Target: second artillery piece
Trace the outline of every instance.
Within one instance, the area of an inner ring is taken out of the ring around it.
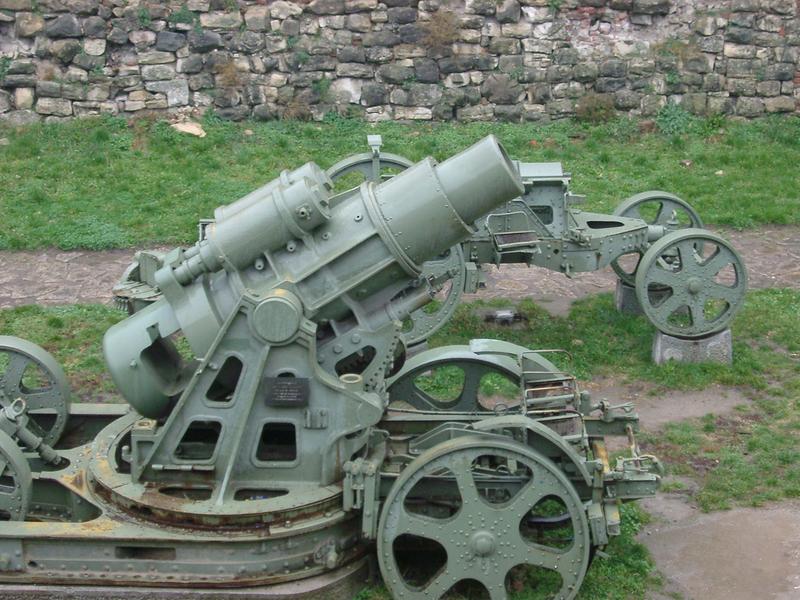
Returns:
[[[618,278],[617,294],[632,298],[651,323],[667,336],[698,340],[726,329],[742,305],[747,287],[747,273],[741,257],[725,239],[706,229],[696,209],[676,195],[662,191],[649,191],[634,195],[620,203],[612,215],[589,212],[579,208],[585,198],[570,191],[570,175],[564,172],[561,163],[530,163],[513,161],[525,189],[519,196],[475,220],[475,232],[467,241],[457,244],[423,266],[424,278],[440,287],[435,307],[413,311],[406,321],[402,335],[407,347],[421,345],[450,319],[464,293],[475,293],[484,283],[483,265],[522,264],[539,266],[571,277],[576,273],[599,270],[610,265]],[[325,172],[334,181],[384,181],[414,164],[408,158],[381,151],[381,136],[369,135],[370,152],[352,155],[334,164]],[[153,275],[164,259],[159,252],[141,251],[113,291],[118,301],[131,312],[161,296]],[[212,220],[201,220],[199,227],[201,237]],[[228,209],[220,206],[214,217],[224,217]]]
[[[490,339],[436,349],[404,361],[402,319],[430,302],[440,282],[424,275],[424,265],[476,233],[471,223],[524,192],[518,169],[492,136],[440,164],[427,158],[383,183],[370,182],[334,195],[329,177],[313,163],[289,172],[218,212],[199,243],[165,253],[153,276],[160,296],[108,330],[102,343],[108,369],[127,405],[71,405],[64,373],[47,352],[19,338],[0,337],[0,541],[0,597],[27,598],[77,592],[82,598],[207,596],[282,595],[274,586],[302,579],[309,598],[324,597],[331,584],[358,578],[367,556],[376,554],[385,585],[397,600],[439,599],[450,591],[476,586],[493,600],[505,600],[510,582],[521,581],[552,598],[574,599],[595,552],[620,532],[620,503],[655,494],[659,479],[657,460],[639,453],[634,437],[638,420],[631,406],[595,402],[547,358],[553,355]],[[502,398],[481,398],[479,382],[487,377],[509,381],[515,392]],[[603,442],[606,435],[628,436],[630,454],[611,463]],[[435,377],[438,369],[460,369],[465,379],[457,383]]]

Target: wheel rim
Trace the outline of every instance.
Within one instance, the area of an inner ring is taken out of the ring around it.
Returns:
[[[701,218],[691,205],[677,196],[663,191],[647,191],[630,197],[621,203],[614,211],[613,215],[643,220],[649,225],[670,226],[674,229],[695,228],[704,228]],[[627,285],[634,286],[636,273],[642,257],[643,252],[637,252],[620,261],[621,256],[611,261],[611,266],[619,278]],[[674,210],[679,224],[675,225],[668,225]]]
[[[0,431],[0,520],[21,521],[25,519],[30,504],[32,485],[32,477],[30,468],[22,452],[13,439],[6,432]]]
[[[706,230],[688,229],[669,234],[652,245],[642,258],[636,278],[636,294],[643,311],[653,324],[664,333],[678,337],[696,338],[718,332],[727,327],[743,303],[747,286],[747,275],[743,261],[736,251],[722,238]]]
[[[350,173],[357,173],[363,176],[365,180],[378,182],[387,176],[386,170],[391,169],[404,170],[413,165],[412,161],[401,156],[388,153],[380,153],[378,160],[379,173],[375,173],[375,165],[372,153],[363,153],[346,157],[326,170],[326,174],[334,182]]]
[[[439,598],[459,583],[478,582],[493,600],[507,599],[507,580],[513,571],[525,567],[539,569],[560,576],[560,583],[551,589],[551,597],[568,599],[574,597],[580,587],[589,562],[590,538],[584,509],[572,485],[550,461],[529,448],[512,441],[484,438],[460,438],[440,445],[420,456],[405,469],[391,490],[384,506],[379,527],[378,552],[380,567],[385,583],[396,599]],[[425,581],[412,581],[399,558],[396,543],[406,536],[430,541],[444,548],[447,560]],[[560,501],[563,512],[562,519],[570,523],[572,535],[565,549],[533,541],[526,533],[532,510],[546,500],[550,502]],[[462,500],[456,513],[445,518],[434,518],[409,510],[416,486],[429,484],[456,491]],[[498,479],[515,491],[511,497],[500,502],[488,502],[488,486],[498,486]],[[514,469],[493,473],[478,465],[486,459],[500,465],[514,465]]]
[[[412,312],[406,320],[401,335],[406,346],[410,347],[425,341],[447,323],[457,308],[462,296],[466,279],[466,265],[461,246],[457,245],[451,248],[444,258],[423,263],[422,268],[422,277],[427,278],[445,272],[450,274],[451,278],[435,296],[438,306],[431,311],[425,307]]]
[[[66,425],[69,410],[70,394],[68,382],[62,369],[55,359],[44,349],[26,340],[10,336],[0,336],[0,407],[9,406],[16,398],[22,398],[26,405],[26,413],[29,417],[28,428],[47,444],[53,446],[60,438]]]

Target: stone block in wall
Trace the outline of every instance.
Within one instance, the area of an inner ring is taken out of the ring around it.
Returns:
[[[174,52],[186,45],[186,34],[167,31],[162,31],[157,34],[155,47],[157,51],[170,52]]]
[[[143,65],[167,64],[174,62],[176,59],[175,54],[171,52],[159,51],[140,52],[137,56],[137,60],[138,64]]]
[[[794,15],[796,10],[796,5],[795,0],[765,0],[761,3],[764,9],[770,12],[782,15]]]
[[[614,93],[614,105],[617,109],[625,111],[638,108],[641,104],[642,94],[634,91],[622,89]]]
[[[516,0],[499,0],[496,7],[495,17],[499,23],[515,23],[519,21],[521,16],[521,8],[520,3]]]
[[[229,41],[228,47],[234,51],[246,54],[253,54],[263,49],[265,45],[264,37],[260,34],[252,31],[240,31],[233,34]]]
[[[71,100],[61,98],[52,98],[44,97],[37,100],[35,109],[37,113],[44,115],[65,116],[71,116],[73,113]]]
[[[783,95],[781,96],[773,97],[764,99],[764,105],[767,113],[794,112],[797,108],[797,104],[793,96]]]
[[[206,53],[223,47],[222,39],[219,33],[211,31],[204,30],[200,31],[193,31],[188,34],[188,41],[189,49],[193,52],[202,53]]]
[[[149,65],[141,67],[141,76],[144,81],[169,80],[174,79],[176,74],[175,66],[163,64],[159,64],[157,65]]]
[[[513,104],[509,105],[494,105],[494,116],[496,120],[507,122],[520,122],[522,119],[523,107],[519,104]]]
[[[30,87],[22,87],[14,89],[14,106],[19,110],[26,110],[32,108],[35,100],[34,88]]]
[[[46,25],[45,30],[46,34],[52,38],[73,38],[80,37],[83,33],[81,25],[77,18],[71,14],[62,14],[51,21]]]
[[[147,30],[136,30],[129,32],[128,37],[129,41],[135,46],[138,51],[149,47],[155,44],[157,36],[155,32]]]
[[[718,92],[724,89],[725,83],[725,78],[718,73],[711,73],[704,75],[703,80],[702,89],[707,92]]]
[[[189,74],[198,73],[203,69],[203,57],[199,54],[191,54],[185,58],[178,59],[177,64],[177,72]]]
[[[32,37],[43,30],[45,23],[43,17],[36,13],[16,13],[15,32],[18,37]]]
[[[721,53],[723,49],[725,41],[723,35],[714,35],[706,37],[701,37],[695,40],[695,44],[699,51],[716,54]]]
[[[1,85],[5,88],[27,87],[31,87],[36,84],[37,78],[35,74],[7,74],[3,79]]]
[[[734,12],[754,12],[758,10],[760,4],[759,0],[730,0],[730,10]]]
[[[361,63],[341,63],[341,62],[336,65],[336,73],[337,77],[360,78],[372,78],[374,74],[374,71],[372,66]]]
[[[32,10],[33,6],[32,0],[0,0],[0,9],[4,10],[17,11],[28,11]]]
[[[363,13],[354,13],[348,15],[346,21],[346,27],[352,31],[365,33],[371,31],[372,27],[372,23],[369,14]]]
[[[185,79],[176,79],[169,81],[147,81],[145,84],[146,89],[151,92],[162,93],[166,95],[167,103],[168,107],[186,106],[189,102],[189,93],[188,84]]]
[[[571,99],[562,99],[549,102],[546,105],[546,110],[549,115],[559,118],[562,118],[574,115],[575,111],[575,102]]]
[[[417,81],[424,83],[437,83],[440,78],[439,66],[434,60],[427,58],[416,58],[414,61],[414,74]]]
[[[553,51],[552,59],[555,64],[566,65],[576,65],[578,62],[580,57],[578,51],[573,48],[560,48]]]
[[[572,70],[572,75],[575,80],[582,83],[588,83],[596,80],[599,73],[599,69],[597,64],[593,62],[585,62],[583,63],[579,63],[574,66]]]
[[[427,39],[428,35],[427,31],[422,25],[415,23],[401,25],[398,29],[398,34],[400,38],[400,42],[404,44],[415,44]]]
[[[724,57],[741,59],[746,58],[754,58],[756,55],[756,47],[751,45],[737,44],[728,42],[724,44],[723,53]]]
[[[517,38],[526,38],[532,36],[533,26],[530,22],[524,20],[514,23],[502,24],[501,31],[503,36]]]
[[[362,85],[361,96],[361,103],[365,106],[369,107],[381,105],[385,103],[388,94],[385,86],[378,83],[368,82]]]
[[[371,47],[366,49],[365,54],[366,62],[371,63],[381,64],[389,62],[393,59],[394,56],[391,48],[379,47]]]
[[[732,25],[729,25],[726,29],[724,36],[724,39],[729,42],[740,44],[747,44],[751,43],[753,35],[753,31],[751,28]]]
[[[11,94],[8,92],[0,90],[0,113],[5,113],[11,110],[12,106]]]
[[[705,115],[707,112],[707,102],[708,98],[706,94],[702,93],[690,93],[684,95],[681,104],[688,112],[698,115]]]
[[[96,16],[91,16],[83,21],[83,27],[84,35],[89,38],[105,38],[108,31],[108,24],[103,18]]]
[[[512,55],[510,56],[501,56],[498,60],[498,68],[501,73],[510,74],[514,74],[516,79],[519,80],[521,72],[524,68],[523,56],[519,55]]]
[[[763,97],[772,97],[780,95],[781,91],[781,82],[777,81],[761,81],[756,84],[756,95]]]
[[[105,56],[93,56],[83,52],[79,52],[73,59],[73,64],[88,71],[97,69],[103,67],[106,61]]]
[[[35,82],[36,95],[40,97],[61,97],[61,83],[57,81],[47,80],[40,80]]]
[[[669,13],[670,5],[670,0],[633,0],[633,3],[631,11],[634,13],[654,15],[665,15]]]
[[[106,36],[107,41],[113,44],[120,45],[124,45],[129,41],[128,32],[121,28],[116,27],[112,27]]]
[[[478,104],[456,109],[456,120],[466,122],[485,121],[491,121],[494,116],[494,107],[490,104]]]
[[[362,44],[366,47],[371,47],[375,46],[382,47],[391,47],[401,43],[400,37],[396,34],[388,30],[382,30],[365,34],[362,40]]]
[[[521,50],[520,39],[501,37],[497,38],[492,38],[489,44],[489,51],[494,54],[507,55],[519,54]]]
[[[795,73],[795,66],[791,63],[776,63],[778,64],[767,65],[764,71],[764,79],[772,79],[780,81],[790,81],[794,79]]]
[[[242,15],[238,11],[225,12],[219,11],[204,13],[200,15],[200,23],[202,27],[212,29],[237,29],[241,27],[243,23]]]
[[[465,5],[465,12],[468,13],[487,16],[495,14],[497,4],[496,0],[466,0]]]
[[[214,77],[209,73],[199,73],[190,76],[187,81],[189,89],[192,91],[210,89],[214,87]]]
[[[377,8],[378,0],[344,0],[344,9],[346,13],[350,13],[364,11],[370,11]]]
[[[492,102],[498,104],[512,104],[519,101],[523,93],[523,89],[516,80],[505,74],[491,74],[484,82],[481,86],[481,94]]]
[[[765,112],[765,108],[764,101],[759,98],[751,97],[741,97],[736,100],[735,107],[735,111],[737,115],[747,117],[757,117]]]
[[[410,6],[405,6],[401,7],[392,7],[387,10],[387,19],[389,23],[406,24],[415,22],[417,19],[417,10]]]
[[[621,78],[601,77],[595,81],[595,88],[598,93],[610,93],[618,91],[625,87],[626,83],[625,79]]]
[[[393,52],[396,60],[421,58],[429,55],[427,49],[421,46],[412,44],[401,44],[394,47]]]
[[[697,33],[703,36],[709,36],[715,34],[718,28],[717,20],[715,16],[702,15],[696,18],[692,23],[692,30]]]
[[[733,111],[733,100],[725,95],[709,94],[708,101],[708,114],[731,114]]]
[[[64,83],[61,87],[61,97],[72,100],[87,100],[87,86],[81,83]]]
[[[726,63],[725,72],[728,77],[750,77],[755,75],[756,70],[758,63],[758,61],[747,59],[727,59]]]
[[[396,64],[386,64],[378,68],[377,73],[380,79],[388,83],[401,84],[413,78],[414,72],[412,67]]]
[[[83,52],[91,56],[101,56],[105,54],[106,50],[106,40],[101,38],[97,39],[91,38],[93,39],[85,39],[83,43]]]
[[[603,60],[599,65],[599,77],[622,78],[626,76],[626,66],[625,61],[618,59],[612,59]]]
[[[349,46],[347,47],[338,48],[336,54],[338,62],[351,63],[357,62],[360,63],[365,63],[365,53],[364,49],[360,47]]]
[[[548,68],[546,72],[546,80],[551,83],[564,82],[569,81],[572,77],[573,67],[566,65],[553,65]]]
[[[86,101],[104,101],[110,98],[111,87],[110,83],[100,83],[88,87],[86,95]]]
[[[714,56],[697,52],[689,55],[683,58],[683,69],[692,73],[704,74],[712,71],[714,64]]]
[[[433,112],[431,108],[425,107],[413,107],[397,106],[394,110],[394,115],[396,120],[432,120],[433,116]]]
[[[339,15],[343,13],[345,9],[344,4],[344,0],[312,0],[307,6],[307,10],[313,14],[320,15]]]
[[[475,56],[459,55],[446,57],[439,60],[439,68],[442,73],[446,74],[463,72],[471,70],[475,65]]]

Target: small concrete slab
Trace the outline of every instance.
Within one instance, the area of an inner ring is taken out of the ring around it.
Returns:
[[[655,334],[652,349],[652,359],[655,364],[662,364],[670,360],[686,363],[715,362],[726,364],[732,364],[732,337],[730,329],[726,329],[721,332],[697,339],[682,339],[665,334],[659,331]]]

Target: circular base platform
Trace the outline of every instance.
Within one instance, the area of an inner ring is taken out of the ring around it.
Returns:
[[[373,558],[368,556],[330,573],[296,581],[266,586],[239,588],[186,588],[93,586],[0,584],[0,596],[5,600],[309,600],[321,598],[328,600],[351,600],[367,583],[371,571],[369,563]]]

